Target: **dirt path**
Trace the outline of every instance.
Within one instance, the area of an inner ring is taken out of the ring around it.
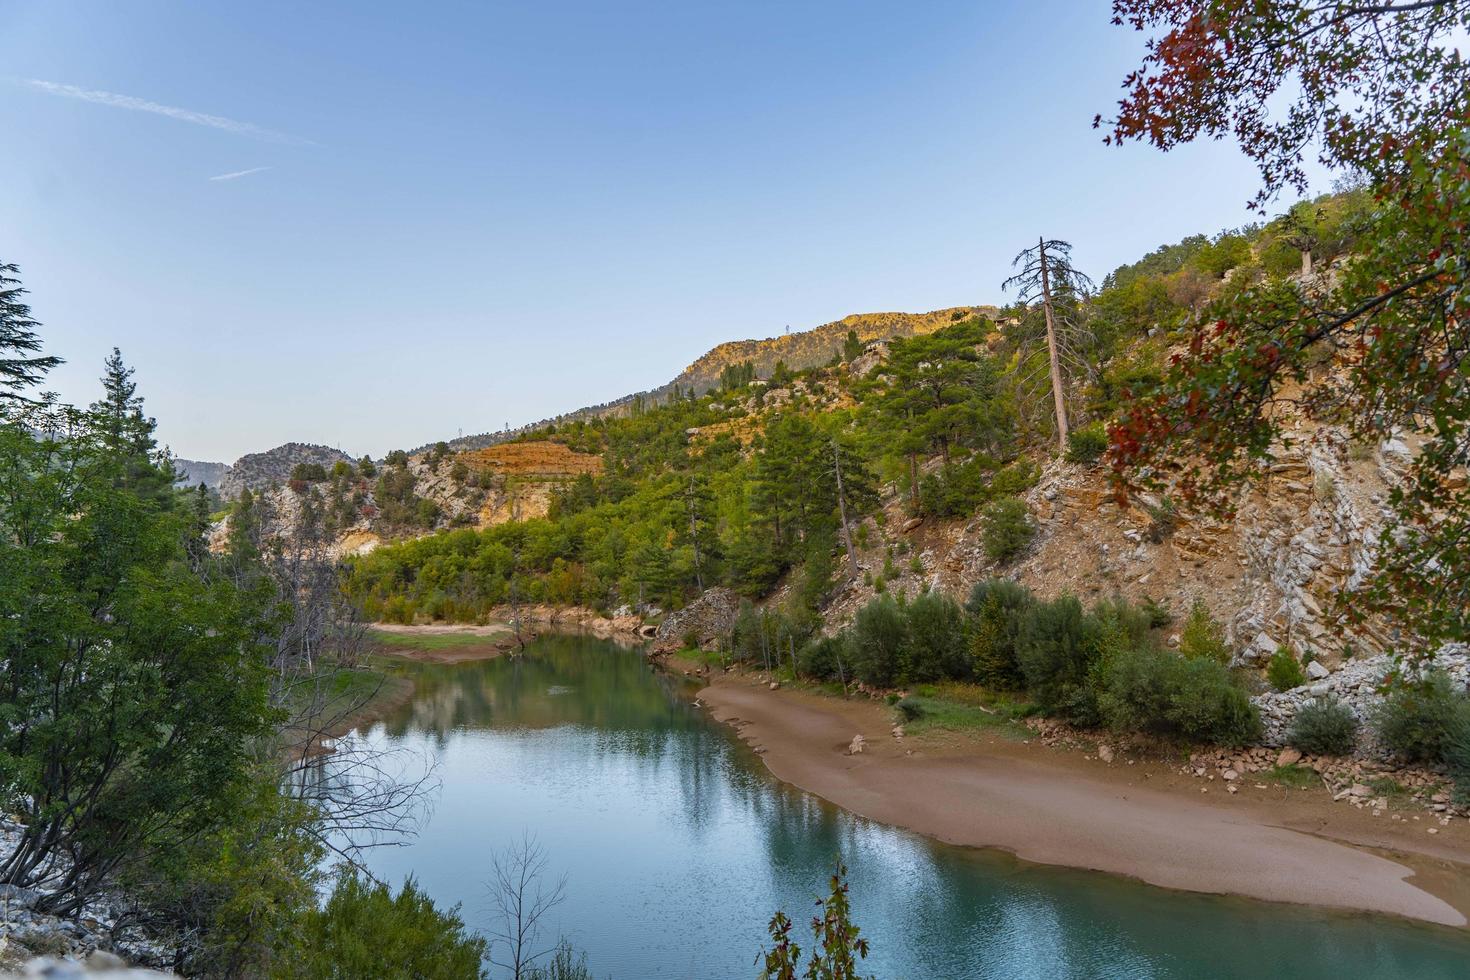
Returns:
[[[1430,837],[1425,823],[1388,822],[1327,800],[1324,793],[1293,792],[1284,800],[1266,791],[1200,794],[1200,784],[1162,765],[1109,766],[1041,746],[999,739],[963,740],[893,739],[888,710],[872,702],[845,701],[804,692],[770,691],[746,678],[722,674],[698,695],[717,719],[735,725],[744,740],[759,750],[774,775],[862,816],[957,844],[1003,848],[1026,860],[1127,875],[1163,887],[1398,915],[1456,927],[1466,927],[1470,898],[1470,836],[1459,826]],[[861,755],[845,754],[857,732],[868,740]]]

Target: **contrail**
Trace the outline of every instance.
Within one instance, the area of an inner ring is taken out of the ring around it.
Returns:
[[[311,141],[229,118],[161,104],[135,97],[106,91],[85,89],[76,86],[35,79],[25,80],[26,85],[50,94],[117,108],[146,112],[178,120],[273,142],[316,145]]]
[[[273,169],[269,166],[262,166],[249,169],[217,175],[207,178],[211,181],[226,181]]]

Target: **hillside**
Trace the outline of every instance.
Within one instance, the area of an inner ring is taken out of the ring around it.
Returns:
[[[230,499],[238,496],[243,489],[260,490],[274,484],[283,484],[289,479],[293,467],[302,463],[319,464],[328,469],[339,461],[351,463],[353,458],[337,449],[320,445],[291,442],[263,452],[245,455],[236,461],[221,478],[218,489],[224,498]]]
[[[702,394],[716,386],[724,369],[749,361],[753,366],[757,377],[768,377],[780,361],[793,371],[824,365],[838,356],[849,331],[854,331],[861,342],[929,334],[944,326],[971,317],[996,317],[998,308],[984,305],[951,308],[923,313],[896,312],[852,314],[840,320],[777,337],[725,342],[708,351],[667,384],[500,432],[487,432],[446,441],[447,446],[454,451],[476,450],[518,439],[556,425],[582,420],[618,417],[664,401],[674,389]],[[431,443],[408,450],[411,456],[431,450]]]
[[[993,305],[952,308],[916,314],[892,312],[856,314],[808,330],[759,340],[751,339],[728,342],[716,346],[682,371],[670,384],[702,394],[716,386],[724,369],[748,361],[753,365],[757,377],[768,377],[780,361],[793,370],[812,368],[827,363],[839,354],[850,330],[863,342],[928,334],[953,323],[977,317],[995,318],[999,311]]]

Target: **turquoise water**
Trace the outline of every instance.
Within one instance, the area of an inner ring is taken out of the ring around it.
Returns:
[[[440,903],[461,903],[467,924],[490,933],[489,869],[494,853],[529,829],[548,853],[552,874],[567,876],[567,899],[552,915],[548,939],[562,932],[581,949],[598,978],[752,978],[772,911],[785,908],[806,940],[808,914],[839,853],[849,866],[853,910],[873,948],[865,967],[879,978],[1285,977],[1464,978],[1470,975],[1470,935],[1394,920],[1171,892],[1103,875],[1026,865],[1001,854],[950,847],[855,817],[772,779],[754,754],[692,704],[691,692],[674,679],[651,671],[637,653],[584,637],[540,639],[523,658],[448,665],[397,663],[419,685],[415,699],[361,737],[433,764],[440,784],[422,832],[408,846],[373,849],[367,862],[376,874],[396,883],[411,872]]]

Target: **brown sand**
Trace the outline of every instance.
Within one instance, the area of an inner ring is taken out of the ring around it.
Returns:
[[[1218,781],[1201,795],[1202,781],[1177,775],[1177,767],[1108,765],[1073,754],[1000,739],[893,739],[888,710],[870,701],[845,701],[804,692],[770,691],[746,678],[721,674],[698,695],[718,719],[736,725],[742,738],[757,749],[774,775],[864,817],[913,830],[954,844],[1002,848],[1025,860],[1122,874],[1164,887],[1397,915],[1456,927],[1466,927],[1470,896],[1470,839],[1461,828],[1441,828],[1436,836],[1427,835],[1428,822],[1391,822],[1327,800],[1325,792],[1245,790],[1230,797]],[[845,754],[857,732],[868,740],[862,754]]]

